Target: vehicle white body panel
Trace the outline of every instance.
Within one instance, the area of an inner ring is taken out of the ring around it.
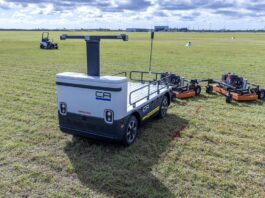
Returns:
[[[71,73],[67,72],[65,73],[56,74],[57,89],[58,103],[58,107],[60,107],[60,103],[63,102],[67,104],[67,111],[72,113],[95,117],[102,118],[104,117],[104,113],[106,109],[114,111],[114,120],[119,120],[127,115],[127,91],[128,79],[124,77],[105,76],[97,77],[88,76],[85,74],[75,73]],[[62,83],[73,85],[71,86],[62,86],[57,84]],[[87,88],[75,87],[75,85],[89,86]],[[116,90],[120,89],[120,91],[111,91],[116,89]]]

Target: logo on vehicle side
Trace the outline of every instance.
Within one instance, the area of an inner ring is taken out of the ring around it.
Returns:
[[[144,120],[145,120],[149,118],[159,111],[160,106],[159,108],[159,106],[157,107],[151,111],[145,116],[141,119]]]
[[[147,114],[149,110],[150,106],[148,103],[147,105],[143,107],[143,114]]]
[[[109,101],[111,101],[111,93],[107,92],[96,91],[96,100]]]

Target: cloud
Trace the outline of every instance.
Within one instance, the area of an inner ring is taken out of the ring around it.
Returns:
[[[255,0],[251,2],[248,4],[244,4],[244,8],[247,10],[255,12],[264,12],[265,10],[265,1],[261,0],[262,1],[255,1]]]
[[[255,18],[265,16],[265,0],[162,0],[157,2],[160,9],[168,12],[174,15],[182,15],[183,20],[191,21],[203,15],[213,15],[226,17],[227,19],[231,18],[235,19],[250,18]],[[180,13],[188,13],[191,11],[197,13],[202,13],[197,15],[189,14],[183,15]]]
[[[136,10],[134,11],[144,10],[151,6],[151,2],[147,0],[129,0],[131,1],[122,2],[117,5],[118,6],[113,8],[119,10],[121,11],[126,10]]]
[[[175,15],[175,12],[190,11],[210,13],[231,17],[231,16],[241,18],[245,10],[253,14],[248,14],[245,16],[251,17],[255,17],[255,12],[263,13],[265,5],[265,0],[74,0],[76,1],[68,0],[59,1],[57,0],[37,0],[39,1],[31,0],[0,0],[0,8],[5,9],[10,9],[10,5],[21,6],[25,8],[32,6],[36,8],[37,7],[41,10],[38,14],[49,14],[55,12],[62,13],[66,11],[72,11],[80,7],[85,7],[100,10],[101,12],[118,13],[122,13],[127,11],[142,12],[146,12],[151,8],[156,8],[156,11],[151,11],[157,16],[164,17],[170,15],[170,14]],[[47,5],[51,5],[53,9],[48,12],[44,10],[47,9]],[[193,20],[194,16],[189,16],[185,18]]]
[[[198,12],[192,12],[188,14],[184,14],[180,16],[182,20],[187,21],[192,21],[199,17],[201,14]]]
[[[2,9],[6,10],[11,8],[9,4],[3,0],[0,0],[0,9]]]
[[[233,7],[234,5],[233,1],[225,0],[183,0],[162,0],[158,2],[158,3],[163,10],[181,10],[208,9],[218,9],[222,8]]]
[[[27,15],[27,19],[33,21],[24,21],[30,23],[35,20],[43,18],[53,24],[57,25],[57,20],[61,20],[61,25],[73,24],[73,17],[76,21],[75,24],[88,24],[94,27],[94,24],[99,25],[104,24],[104,27],[112,26],[114,24],[119,27],[123,24],[131,27],[140,25],[150,27],[158,23],[163,24],[177,24],[175,25],[192,23],[197,26],[197,23],[205,24],[205,21],[219,24],[221,19],[223,23],[229,23],[233,20],[244,20],[249,22],[246,26],[250,24],[249,21],[256,23],[265,21],[265,0],[37,0],[0,0],[0,10],[1,14],[6,13],[6,19],[13,17],[15,22],[16,16],[23,16]]]
[[[137,11],[147,9],[150,5],[151,7],[151,2],[148,0],[137,0],[119,1],[111,0],[113,1],[103,0],[74,0],[76,1],[68,0],[61,1],[55,0],[37,0],[39,1],[31,0],[6,0],[6,2],[12,3],[19,4],[23,6],[27,6],[31,4],[41,6],[45,6],[45,4],[52,4],[54,8],[55,11],[58,11],[73,10],[80,6],[96,7],[97,8],[103,11],[108,12],[121,12],[125,10],[130,10]]]

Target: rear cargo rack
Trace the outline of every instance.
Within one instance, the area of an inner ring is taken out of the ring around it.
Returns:
[[[130,92],[129,95],[129,104],[133,106],[134,107],[137,105],[135,104],[145,99],[150,100],[151,96],[154,94],[159,95],[161,90],[165,89],[169,89],[169,84],[165,84],[160,79],[159,81],[155,81],[152,83],[148,83],[148,84],[141,87]],[[147,94],[142,94],[146,92],[147,90]],[[135,96],[133,98],[133,95],[137,95]]]
[[[137,103],[138,103],[144,100],[150,100],[152,97],[152,95],[158,95],[160,94],[162,90],[167,90],[171,87],[167,80],[168,76],[161,79],[160,77],[162,73],[155,72],[135,71],[130,71],[128,72],[121,72],[114,74],[113,75],[113,76],[117,76],[122,75],[126,77],[128,76],[130,81],[132,81],[130,85],[132,90],[132,92],[130,89],[128,94],[129,100],[129,105],[131,105],[135,108]],[[149,75],[149,79],[145,76]],[[152,78],[150,78],[151,75]],[[135,84],[135,86],[132,85]]]

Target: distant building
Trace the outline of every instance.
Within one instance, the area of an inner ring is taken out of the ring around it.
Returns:
[[[127,27],[126,32],[149,32],[150,30],[151,29],[141,28],[128,28]]]
[[[154,28],[155,32],[168,32],[169,30],[169,26],[155,26]]]

